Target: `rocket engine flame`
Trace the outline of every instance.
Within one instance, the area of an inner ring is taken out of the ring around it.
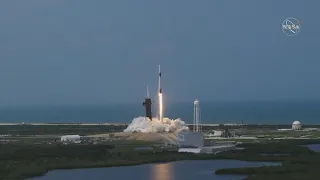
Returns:
[[[148,117],[138,117],[134,119],[133,120],[129,126],[123,131],[126,132],[137,132],[148,133],[153,132],[157,133],[168,132],[172,132],[189,131],[189,129],[185,122],[180,119],[174,119],[164,118],[163,100],[163,96],[161,86],[161,77],[160,64],[159,67],[159,71],[158,92],[158,113],[156,118],[152,118],[151,111],[151,100],[149,97],[149,91],[147,86],[147,97],[144,102],[143,105],[145,105],[146,111],[146,116]]]
[[[163,121],[163,99],[161,85],[161,75],[160,64],[159,67],[159,73],[158,88],[158,103],[159,101],[158,108],[158,118],[162,123]]]

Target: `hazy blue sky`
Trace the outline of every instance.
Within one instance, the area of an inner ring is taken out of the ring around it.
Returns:
[[[320,17],[319,12],[320,0],[267,0],[261,1],[251,0],[94,0],[0,0],[0,105],[83,104],[101,104],[129,102],[141,102],[145,95],[145,85],[149,84],[153,96],[156,92],[158,63],[162,65],[163,72],[163,88],[167,102],[193,100],[197,97],[203,101],[229,101],[297,99],[301,100],[320,99],[320,54]],[[303,22],[301,31],[296,37],[288,37],[281,31],[281,22],[288,17],[295,17]]]

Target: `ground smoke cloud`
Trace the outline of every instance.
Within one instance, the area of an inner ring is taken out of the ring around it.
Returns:
[[[140,117],[133,119],[132,123],[123,131],[126,132],[141,132],[145,133],[152,132],[172,132],[189,131],[189,129],[185,123],[185,122],[180,119],[176,119],[174,120],[167,118],[163,118],[163,123],[161,123],[161,121],[155,118],[152,119],[152,122],[149,118],[145,117]]]

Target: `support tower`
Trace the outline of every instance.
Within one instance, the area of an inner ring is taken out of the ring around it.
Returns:
[[[147,88],[147,97],[146,97],[144,102],[143,103],[144,108],[145,106],[145,110],[146,114],[145,117],[148,117],[151,121],[152,119],[152,113],[151,109],[152,101],[149,95],[148,85]]]

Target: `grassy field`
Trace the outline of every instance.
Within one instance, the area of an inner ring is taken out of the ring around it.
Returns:
[[[286,137],[284,136],[291,137],[297,137],[309,135],[310,136],[316,137],[320,137],[320,131],[281,131],[269,130],[260,131],[256,130],[253,130],[249,131],[245,131],[245,135],[251,136],[249,135],[256,136],[262,135],[266,136],[281,137]]]
[[[127,126],[125,125],[118,125],[120,126],[112,125],[7,125],[3,126],[0,126],[0,135],[22,136],[39,135],[58,135],[73,134],[86,135],[99,134],[117,132],[123,131]]]

